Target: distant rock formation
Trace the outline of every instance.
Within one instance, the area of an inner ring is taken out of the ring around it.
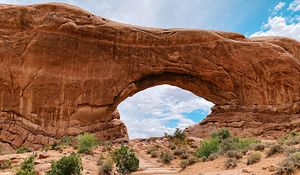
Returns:
[[[107,139],[127,138],[127,129],[121,121],[116,109],[119,103],[128,97],[142,90],[156,85],[167,84],[178,86],[215,103],[212,114],[199,125],[187,130],[190,134],[197,136],[205,136],[218,127],[229,127],[233,131],[241,135],[275,135],[299,127],[300,121],[300,43],[294,40],[280,37],[270,38],[252,38],[248,39],[238,33],[184,29],[165,29],[145,28],[117,23],[94,15],[75,6],[54,3],[28,6],[0,5],[0,129],[0,141],[15,148],[22,145],[37,148],[43,145],[52,143],[64,135],[76,135],[83,132],[93,132],[100,138]]]

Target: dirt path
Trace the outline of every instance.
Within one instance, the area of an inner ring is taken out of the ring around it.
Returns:
[[[140,153],[137,153],[137,155],[140,161],[140,167],[138,171],[131,174],[136,175],[158,175],[169,174],[174,175],[179,173],[180,169],[181,168],[165,167],[160,163],[158,162],[154,159],[147,158],[146,156]]]

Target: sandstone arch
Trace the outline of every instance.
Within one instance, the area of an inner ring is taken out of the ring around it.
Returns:
[[[0,5],[0,118],[1,126],[0,141],[16,147],[23,145],[37,147],[43,144],[51,144],[55,139],[67,134],[75,135],[87,131],[92,132],[103,138],[127,138],[126,128],[119,118],[116,108],[119,103],[127,97],[148,87],[165,83],[186,89],[215,103],[213,113],[199,126],[192,127],[187,130],[190,134],[204,136],[219,125],[229,127],[235,132],[246,135],[276,135],[277,130],[285,132],[298,127],[300,123],[300,43],[291,39],[279,37],[255,38],[246,38],[242,35],[235,33],[212,31],[180,29],[159,29],[139,27],[117,23],[97,16],[73,6],[62,4],[41,4],[43,5],[22,6]]]

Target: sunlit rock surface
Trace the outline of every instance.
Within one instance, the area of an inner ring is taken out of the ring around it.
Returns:
[[[190,134],[196,136],[205,136],[218,127],[229,127],[232,131],[241,135],[270,135],[274,136],[298,127],[300,123],[300,43],[294,40],[279,37],[269,38],[246,38],[242,35],[236,33],[183,29],[164,29],[146,28],[117,23],[94,15],[77,7],[63,4],[44,4],[28,6],[0,5],[0,120],[1,124],[0,140],[14,148],[24,145],[34,147],[52,143],[63,135],[76,135],[83,132],[93,132],[100,138],[108,139],[127,138],[127,129],[121,121],[116,108],[124,99],[146,88],[162,84],[169,84],[183,88],[214,103],[211,115],[198,126],[187,129]]]

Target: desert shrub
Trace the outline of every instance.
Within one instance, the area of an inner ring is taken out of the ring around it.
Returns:
[[[150,153],[150,154],[152,158],[157,158],[158,156],[158,151],[154,150]]]
[[[190,153],[187,151],[183,153],[180,155],[181,160],[182,159],[186,159],[190,157]]]
[[[186,168],[189,164],[188,160],[182,160],[180,164],[181,169],[182,168]]]
[[[298,152],[300,152],[300,148],[296,147],[284,147],[284,152],[288,155]]]
[[[178,148],[174,150],[174,155],[179,156],[184,153],[187,152],[186,148],[182,147],[178,147]]]
[[[192,165],[198,162],[198,159],[196,157],[192,156],[191,155],[188,159],[182,160],[180,164],[181,168],[185,168],[189,165]]]
[[[72,153],[72,154],[68,156],[64,156],[60,159],[57,161],[53,161],[51,165],[51,170],[47,172],[47,175],[80,175],[83,168],[81,159],[79,155],[75,153]]]
[[[72,145],[72,137],[67,135],[68,136],[64,136],[61,140],[61,145],[64,146],[68,146]]]
[[[178,147],[176,150],[175,148],[174,155],[179,156],[181,157],[179,158],[186,159],[189,157],[189,153],[187,149],[187,148],[182,147]]]
[[[159,145],[153,145],[155,146],[151,146],[151,147],[147,149],[146,153],[149,154],[150,154],[154,151],[158,151],[160,147]]]
[[[178,144],[180,144],[184,143],[184,142],[186,139],[186,135],[184,131],[178,128],[177,127],[173,135],[168,135],[170,134],[165,133],[165,137],[169,138],[170,140]]]
[[[198,144],[194,142],[190,142],[192,143],[189,143],[190,148],[194,148],[192,149],[197,148],[198,148]]]
[[[128,146],[123,145],[118,149],[116,149],[113,153],[113,158],[115,162],[119,172],[122,174],[129,173],[135,171],[139,168],[139,161],[135,154],[133,150],[128,147]]]
[[[296,153],[290,155],[281,162],[279,163],[275,174],[278,175],[289,174],[293,174],[296,170],[300,168],[300,152],[296,152]]]
[[[80,135],[77,137],[78,147],[80,153],[91,153],[92,149],[98,145],[98,141],[96,137],[94,135],[89,133],[84,133],[86,134]]]
[[[248,156],[247,161],[247,165],[253,164],[259,162],[261,159],[261,153],[257,151],[253,152]]]
[[[238,159],[242,158],[243,156],[242,152],[235,150],[230,150],[226,152],[226,154],[229,158],[233,158]]]
[[[258,143],[258,141],[254,139],[250,138],[244,138],[233,137],[226,139],[221,142],[221,152],[225,153],[230,150],[238,150],[243,151],[249,149],[250,145],[257,143]]]
[[[296,145],[300,143],[300,136],[296,136],[298,137],[294,137],[287,140],[285,142],[286,145]]]
[[[31,156],[27,158],[22,162],[21,167],[17,172],[16,175],[35,175],[34,164],[35,156]]]
[[[169,164],[174,158],[173,153],[169,150],[164,150],[166,151],[162,151],[160,155],[160,160],[165,164]]]
[[[295,145],[300,143],[300,134],[296,131],[295,130],[291,131],[291,132],[287,134],[282,137],[281,137],[277,140],[279,144]]]
[[[254,144],[258,143],[258,141],[252,138],[238,138],[237,149],[241,150],[245,150],[249,149],[250,146]]]
[[[215,138],[211,138],[211,139],[206,140],[202,142],[201,142],[200,146],[196,151],[195,155],[200,158],[203,157],[207,157],[212,154],[215,153],[219,152],[220,148],[220,144],[219,140]]]
[[[177,127],[173,135],[173,138],[181,140],[184,140],[186,137],[186,135],[184,131],[178,128]]]
[[[268,149],[266,153],[267,157],[269,157],[275,154],[284,152],[284,148],[283,145],[279,144],[275,144],[275,145],[270,146],[270,148]]]
[[[290,157],[287,158],[283,160],[283,161],[279,163],[279,165],[276,169],[276,170],[275,174],[278,175],[291,174],[295,173],[295,172],[297,169],[296,165],[295,167],[294,159],[293,159]]]
[[[61,148],[60,144],[56,142],[54,142],[54,143],[50,145],[50,149],[53,150],[60,150]]]
[[[227,139],[231,137],[231,135],[228,129],[227,128],[223,128],[219,130],[213,133],[212,133],[211,137],[214,138],[221,140],[223,140]]]
[[[236,158],[229,158],[225,160],[224,165],[226,169],[232,169],[238,166],[237,165],[238,162]]]
[[[112,141],[105,141],[100,144],[104,147],[105,152],[106,151],[110,151],[111,150],[113,146]]]
[[[113,168],[113,160],[111,159],[107,159],[103,161],[103,162],[99,167],[99,172],[102,174],[110,174]]]
[[[250,145],[250,147],[252,150],[259,151],[264,151],[265,147],[266,147],[265,144],[261,143],[257,143]]]
[[[171,142],[169,146],[169,147],[171,150],[175,150],[177,146],[175,143]]]
[[[10,169],[12,164],[11,160],[1,160],[0,163],[0,170],[9,169]]]
[[[101,153],[98,159],[97,164],[98,166],[102,165],[105,159],[103,155]]]
[[[206,156],[204,160],[207,161],[212,161],[216,159],[217,159],[218,155],[217,153],[214,153],[210,154],[207,158]]]
[[[188,162],[189,160],[190,164],[194,164],[198,162],[199,161],[197,157],[191,156],[188,158]]]
[[[30,149],[26,147],[22,146],[20,147],[16,150],[16,152],[17,154],[29,152],[31,152],[31,149]]]

